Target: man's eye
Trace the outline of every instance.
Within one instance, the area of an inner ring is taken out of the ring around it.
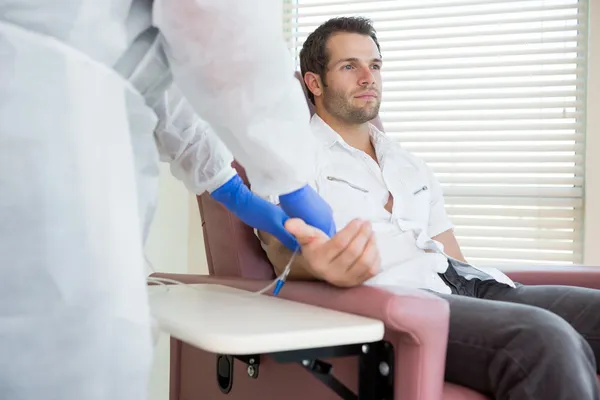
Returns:
[[[352,65],[346,65],[342,68],[348,70],[349,70],[353,68]]]
[[[372,68],[377,70],[381,69],[381,66],[377,64],[376,64],[372,66]]]

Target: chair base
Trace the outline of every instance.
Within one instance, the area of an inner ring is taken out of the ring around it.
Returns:
[[[242,377],[258,381],[264,361],[269,359],[282,366],[288,364],[297,364],[305,371],[297,370],[297,374],[305,376],[307,372],[323,384],[313,381],[312,385],[328,388],[330,392],[336,394],[338,399],[347,400],[394,400],[394,351],[391,343],[384,341],[379,342],[280,352],[263,355],[232,356],[228,355],[212,355],[215,374],[207,374],[207,378],[213,377],[220,392],[230,398],[235,398],[234,385]],[[335,377],[333,370],[333,365],[325,360],[352,357],[358,359],[358,369],[357,373],[358,383],[358,389],[356,393]],[[205,373],[210,363],[201,367]],[[183,349],[184,343],[173,343]],[[296,382],[297,377],[293,376],[289,382]],[[287,394],[283,397],[288,398]]]
[[[327,365],[320,372],[334,372],[336,381],[345,387],[350,398],[359,399],[374,399],[415,400],[417,399],[393,399],[393,358],[393,351],[376,351],[378,344],[370,346],[371,354],[375,356],[369,360],[364,356],[362,345],[281,353],[263,356],[228,357],[231,367],[230,379],[225,386],[230,385],[229,389],[224,392],[222,388],[224,381],[219,382],[218,355],[206,352],[178,340],[171,339],[171,378],[170,400],[185,400],[189,399],[206,400],[265,400],[274,399],[299,400],[313,399],[318,400],[340,400],[341,396],[329,386],[315,381],[315,370]],[[488,400],[485,396],[463,387],[446,383],[444,387],[443,400]],[[364,388],[387,388],[381,397],[374,397],[380,394]],[[371,373],[371,377],[361,374],[361,364]],[[390,368],[387,378],[381,372],[386,372],[381,362],[386,363]],[[363,379],[371,379],[380,383],[374,386]],[[304,360],[309,360],[309,365],[304,365]],[[417,400],[442,400],[442,399],[422,399]],[[327,374],[316,374],[322,377]],[[228,356],[220,355],[221,359]],[[387,342],[381,342],[382,347]]]

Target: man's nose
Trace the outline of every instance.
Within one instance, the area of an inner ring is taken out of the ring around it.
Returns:
[[[362,86],[375,84],[375,80],[374,75],[372,71],[369,67],[365,67],[361,69],[361,72],[359,78],[359,84]]]

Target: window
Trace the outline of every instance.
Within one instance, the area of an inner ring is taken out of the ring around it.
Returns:
[[[334,16],[365,16],[372,20],[377,31],[383,54],[383,98],[380,115],[387,134],[401,142],[402,146],[427,162],[443,185],[449,214],[456,227],[456,234],[467,258],[477,264],[569,264],[582,262],[587,22],[588,0],[453,0],[440,1],[372,0],[284,0],[284,31],[291,50],[296,57],[307,35],[321,23]]]

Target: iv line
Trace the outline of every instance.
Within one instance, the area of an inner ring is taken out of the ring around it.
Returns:
[[[299,249],[298,247],[293,253],[290,259],[286,265],[282,273],[278,276],[264,288],[257,291],[250,293],[261,295],[267,292],[275,286],[273,293],[276,297],[285,283],[291,269],[291,266]],[[172,279],[167,278],[151,277],[147,277],[147,283],[157,284],[163,286],[168,286],[168,284],[173,284],[187,286],[193,289],[197,289],[195,287],[183,282]],[[146,257],[146,261],[150,266],[151,270],[155,271],[152,265]]]

